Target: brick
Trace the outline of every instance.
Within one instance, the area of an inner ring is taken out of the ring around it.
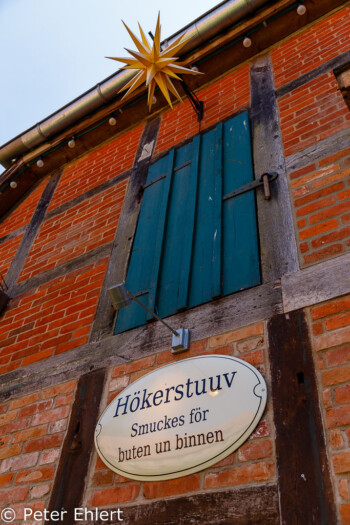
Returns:
[[[332,317],[328,319],[326,319],[325,324],[327,330],[334,330],[340,328],[347,327],[345,326],[350,326],[350,312],[346,312],[348,313],[343,313]]]
[[[330,439],[331,447],[334,449],[338,449],[342,447],[344,443],[343,440],[341,432],[337,429],[335,430],[331,430],[330,433]]]
[[[56,434],[44,437],[34,440],[26,442],[23,447],[23,453],[27,453],[51,448],[58,447],[62,444],[63,438],[63,434]]]
[[[143,485],[143,492],[146,499],[163,498],[174,495],[186,493],[195,491],[199,490],[200,486],[200,475],[192,475],[181,478],[177,478],[177,479],[159,482],[145,482]]]
[[[140,370],[152,367],[155,363],[156,357],[155,355],[151,355],[151,356],[124,364],[116,366],[112,373],[112,378],[114,378]]]
[[[339,368],[324,371],[322,374],[322,381],[324,385],[335,385],[346,382],[346,381],[350,381],[350,365]]]
[[[11,401],[10,406],[10,410],[23,407],[24,406],[31,404],[41,399],[41,392],[36,392],[30,395]]]
[[[341,405],[346,403],[350,404],[350,384],[335,389],[335,394],[337,403]],[[350,411],[350,406],[349,409]]]
[[[336,241],[345,239],[350,236],[350,227],[345,227],[347,228],[341,228],[336,231],[330,233],[322,236],[317,239],[314,239],[311,244],[313,248],[317,248],[326,244],[332,243]]]
[[[3,488],[11,486],[15,475],[14,473],[9,473],[7,474],[0,474],[0,489]]]
[[[312,319],[318,319],[326,317],[340,312],[349,309],[350,311],[350,296],[344,298],[338,299],[324,305],[313,308],[311,312],[312,316]]]
[[[33,417],[32,424],[33,426],[47,423],[64,418],[68,416],[70,410],[68,406],[62,406],[64,407],[59,407],[48,411],[44,413],[34,415]]]
[[[209,338],[209,347],[214,348],[218,346],[222,346],[227,344],[251,337],[259,335],[263,335],[264,331],[264,324],[258,324],[223,334],[215,336]]]
[[[327,209],[310,216],[309,217],[309,223],[312,224],[322,221],[343,213],[349,211],[349,204],[348,202],[344,202],[331,207]]]
[[[242,462],[251,461],[269,457],[271,457],[272,453],[272,445],[270,440],[258,440],[254,441],[250,441],[242,446],[238,451],[238,459]]]
[[[2,425],[0,428],[0,435],[3,434],[7,434],[15,432],[21,430],[28,427],[29,426],[30,418],[22,418],[22,419]]]
[[[101,470],[96,472],[95,472],[92,478],[91,485],[94,487],[98,487],[102,486],[111,485],[112,484],[114,479],[114,475],[113,471],[109,470]]]
[[[67,419],[63,419],[61,420],[55,421],[50,423],[48,429],[48,434],[54,434],[52,433],[62,432],[66,430],[68,422]]]
[[[119,504],[135,500],[138,495],[140,491],[140,485],[135,483],[131,483],[123,486],[99,490],[94,492],[92,499],[92,505],[97,507],[104,506],[109,506],[115,504]]]
[[[334,408],[328,411],[326,414],[327,423],[329,428],[339,427],[350,424],[350,413],[349,406],[342,406],[344,407]]]
[[[344,343],[348,343],[350,339],[350,327],[343,329],[337,331],[325,333],[315,338],[314,342],[315,350],[318,351],[333,347],[338,346]]]
[[[328,231],[336,229],[338,227],[338,223],[336,219],[330,219],[332,220],[325,221],[315,226],[310,227],[303,230],[299,232],[299,239],[301,240],[308,239],[312,237],[316,236]]]
[[[314,323],[312,327],[313,333],[315,335],[319,335],[323,333],[324,331],[323,327],[323,323],[321,322],[317,322],[319,323]]]
[[[34,486],[31,490],[30,494],[30,498],[33,499],[41,498],[49,493],[51,489],[51,484],[39,484],[41,485]]]
[[[124,388],[129,384],[129,376],[125,375],[126,376],[117,377],[114,379],[112,379],[109,385],[109,391],[114,391],[118,390],[119,391]]]
[[[10,412],[3,414],[0,415],[0,425],[10,422],[16,419],[18,411],[14,411]]]
[[[248,484],[253,482],[266,481],[270,479],[274,476],[274,468],[272,463],[264,462],[258,462],[260,463],[251,464],[222,471],[214,473],[210,473],[205,476],[204,483],[204,488],[206,489],[223,487]]]
[[[55,469],[52,465],[51,467],[47,467],[32,469],[20,472],[16,476],[15,483],[16,485],[23,484],[31,484],[44,481],[51,480],[54,478]]]
[[[5,447],[0,447],[0,460],[18,455],[20,453],[21,449],[20,445],[16,444]]]
[[[74,391],[76,386],[76,380],[72,380],[68,382],[67,382],[44,389],[42,393],[43,399],[45,399],[57,396],[59,394],[66,394]]]
[[[264,344],[264,338],[265,337],[261,336],[249,340],[237,343],[237,349],[239,353],[243,353],[250,352],[257,349],[258,348]]]
[[[296,212],[296,216],[299,217],[310,214],[311,213],[320,209],[328,207],[335,203],[335,197],[333,196],[329,196],[327,197],[322,199],[318,199],[316,202],[310,203],[308,205],[298,208]],[[296,202],[295,201],[295,206],[297,206]]]
[[[338,170],[340,166],[337,164],[329,166],[328,166],[317,171],[315,171],[297,179],[298,180],[293,180],[291,183],[291,188],[297,188],[314,181],[320,179],[321,179],[328,175],[333,173]]]
[[[38,413],[45,411],[51,408],[52,404],[52,400],[48,400],[44,401],[41,401],[37,403],[24,407],[18,411],[18,418],[26,417]]]
[[[350,472],[350,452],[343,452],[332,457],[334,469],[334,473],[338,474]]]
[[[350,496],[349,483],[347,479],[343,479],[339,481],[338,486],[339,494],[342,499],[346,501],[346,500],[350,500]]]
[[[344,188],[344,182],[338,182],[338,183],[330,185],[322,190],[316,192],[308,193],[307,195],[297,199],[295,199],[294,204],[297,207],[304,205],[313,201],[315,201],[332,193],[335,193],[339,191]]]
[[[54,404],[55,408],[61,406],[69,404],[71,404],[71,403],[73,399],[73,394],[71,393],[68,394],[60,395],[55,398],[55,402]]]
[[[270,432],[269,423],[267,419],[262,419],[259,423],[257,427],[253,433],[251,437],[253,439],[257,439],[262,437],[266,437],[270,435]]]
[[[254,366],[260,365],[264,363],[264,352],[261,348],[261,350],[256,350],[258,351],[248,353],[241,356],[241,359],[249,363]]]
[[[0,492],[0,505],[9,504],[13,504],[11,503],[25,501],[28,495],[30,487],[17,487],[15,488],[5,489]]]
[[[41,455],[39,461],[38,465],[42,465],[54,463],[58,458],[60,454],[60,452],[58,448],[54,449],[44,450]]]
[[[329,351],[325,353],[326,362],[329,367],[333,367],[338,365],[342,365],[348,363],[350,360],[350,346],[346,346],[344,347],[338,348],[334,350]]]
[[[38,457],[38,453],[36,452],[31,454],[27,454],[6,459],[1,463],[0,468],[0,473],[10,472],[14,472],[18,470],[21,470],[25,468],[32,467],[36,464]]]
[[[350,523],[350,504],[342,504],[344,505],[340,505],[340,512],[342,523],[342,525],[349,525]]]

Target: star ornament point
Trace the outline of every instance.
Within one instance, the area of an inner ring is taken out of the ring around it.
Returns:
[[[139,23],[138,23],[141,39],[137,38],[127,26],[123,21],[123,23],[138,51],[126,50],[130,56],[126,58],[112,57],[105,57],[114,60],[119,61],[125,64],[121,69],[126,69],[135,70],[135,75],[120,91],[127,91],[123,98],[127,97],[144,83],[148,88],[148,107],[150,112],[156,87],[158,86],[171,108],[173,108],[170,94],[174,95],[181,103],[182,100],[173,83],[173,79],[182,80],[180,74],[202,74],[197,71],[194,71],[183,66],[179,63],[176,55],[181,48],[188,42],[189,38],[184,34],[179,37],[162,51],[160,44],[161,38],[160,14],[158,14],[157,22],[154,39],[151,46],[149,42]]]

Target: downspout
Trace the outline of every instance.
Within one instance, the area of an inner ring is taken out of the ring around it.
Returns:
[[[12,159],[16,159],[42,144],[47,140],[58,134],[75,123],[114,99],[119,91],[133,75],[132,71],[120,70],[59,110],[22,134],[0,147],[0,163],[6,168],[10,167]],[[192,37],[184,47],[181,54],[183,56],[201,45],[270,1],[268,0],[228,0],[196,20],[166,40],[169,44],[182,33]]]

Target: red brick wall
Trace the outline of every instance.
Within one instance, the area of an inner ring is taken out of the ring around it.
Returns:
[[[95,452],[87,488],[85,505],[92,507],[99,507],[117,505],[133,501],[137,498],[138,502],[182,494],[228,487],[264,483],[275,480],[275,468],[272,415],[269,406],[263,418],[254,432],[241,448],[214,466],[202,472],[173,480],[141,483],[119,476],[106,467]],[[268,372],[265,325],[260,323],[251,326],[192,343],[189,352],[175,356],[168,350],[127,364],[119,365],[112,370],[107,387],[107,404],[126,386],[143,375],[162,365],[198,355],[213,354],[233,355],[250,363],[257,367],[268,381]],[[106,406],[100,406],[101,412]]]
[[[54,195],[48,209],[49,211],[64,203],[65,203],[132,167],[143,128],[143,124],[136,128],[121,135],[111,141],[88,153],[84,156],[66,166]]]
[[[23,234],[15,237],[1,244],[0,245],[0,274],[5,276],[10,266],[19,246],[21,241],[23,237]]]
[[[339,504],[343,525],[350,523],[350,481],[349,477],[350,469],[350,363],[350,296],[345,296],[314,307],[310,309],[310,315],[316,364],[318,372],[320,392],[323,397],[323,405],[324,421],[327,432],[328,447],[335,482],[334,486]]]
[[[0,335],[0,375],[15,369],[83,345],[87,342],[109,259],[102,260],[53,280],[12,300],[0,321],[1,330]]]
[[[311,162],[305,166],[289,173],[291,196],[293,206],[296,232],[301,264],[305,266],[342,254],[350,249],[350,234],[349,221],[350,203],[349,180],[349,149]],[[318,142],[350,128],[350,113],[339,89],[333,72],[329,71],[278,98],[280,121],[285,157],[298,153],[311,146],[317,147]],[[285,41],[271,52],[276,88],[281,87],[349,49],[350,41],[350,8],[346,7]]]
[[[0,374],[9,372],[15,369],[83,345],[87,342],[108,263],[108,259],[101,260],[48,282],[12,299],[0,321]],[[94,249],[113,241],[128,184],[125,180],[89,198],[53,217],[43,221],[28,255],[18,281],[23,282],[85,254]],[[132,166],[143,127],[140,126],[71,164],[64,173],[51,202],[51,209],[83,193]],[[30,221],[46,182],[45,180],[3,224],[4,234]],[[23,236],[19,236],[0,245],[0,271],[6,274]],[[84,170],[89,164],[90,178]]]
[[[204,117],[201,123],[201,129],[204,129],[217,123],[239,110],[248,106],[250,98],[249,77],[249,66],[246,65],[227,75],[218,81],[203,89],[197,93],[198,98],[204,102]],[[197,116],[191,106],[187,98],[183,103],[176,105],[173,110],[169,109],[163,114],[161,124],[155,149],[155,154],[159,153],[194,135],[198,134],[199,128]]]
[[[31,219],[42,193],[47,183],[48,178],[46,178],[8,217],[0,224],[0,237],[10,233],[23,226],[29,223]]]
[[[272,51],[271,55],[274,68],[275,80],[275,86],[277,88],[289,82],[314,69],[323,63],[335,57],[349,49],[350,41],[350,7],[345,7],[331,16],[327,17],[323,20],[293,36]]]
[[[350,127],[350,113],[339,89],[333,72],[328,72],[279,98],[280,121],[285,155],[288,156],[332,135]]]
[[[0,433],[3,444],[0,448],[0,507],[11,507],[16,513],[16,523],[22,523],[25,506],[34,510],[42,510],[47,507],[53,484],[59,457],[67,426],[76,384],[74,380],[56,386],[47,388],[6,402],[0,405]]]
[[[86,253],[95,248],[114,240],[116,230],[127,187],[128,182],[124,181],[108,189],[53,217],[43,222],[28,256],[25,265],[19,278],[20,282],[57,266]]]
[[[350,244],[350,148],[314,162],[309,165],[290,174],[290,184],[294,203],[296,223],[299,245],[302,261],[306,265],[318,262],[349,250]]]

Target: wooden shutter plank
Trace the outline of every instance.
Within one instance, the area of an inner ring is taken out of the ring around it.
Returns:
[[[161,263],[157,301],[157,311],[160,316],[167,316],[173,314],[180,308],[186,306],[188,279],[190,269],[191,249],[195,206],[196,174],[196,159],[191,160],[196,154],[194,150],[199,148],[199,136],[193,142],[186,145],[176,151],[173,174],[171,197],[169,204]]]
[[[214,196],[214,221],[213,226],[214,230],[212,264],[213,264],[212,277],[212,298],[220,296],[222,292],[221,265],[222,245],[222,225],[222,171],[222,145],[223,127],[221,122],[216,129],[216,141],[215,164]]]
[[[166,225],[166,219],[169,202],[173,172],[174,157],[175,151],[171,150],[167,156],[166,178],[163,181],[163,195],[162,199],[159,203],[159,218],[157,227],[153,233],[155,238],[154,247],[153,265],[151,274],[148,307],[154,311],[157,291],[159,273],[161,262],[162,250]],[[146,318],[151,320],[152,316],[149,313]],[[154,207],[157,203],[152,203]],[[147,238],[144,242],[148,242]]]
[[[167,178],[159,180],[145,189],[130,260],[126,282],[126,287],[133,293],[138,296],[138,300],[149,306],[149,294],[151,286],[151,278],[155,263],[154,259],[156,252],[156,247],[157,237],[156,233],[159,229],[159,224],[164,219],[161,215],[161,204],[168,189],[168,183]],[[118,314],[115,332],[118,333],[145,324],[149,314],[140,306],[134,301],[130,305],[120,310]],[[146,184],[153,182],[166,172],[169,161],[168,156],[165,156],[156,163],[150,166]]]
[[[188,306],[188,296],[190,276],[192,256],[192,251],[194,235],[196,208],[199,164],[200,142],[200,134],[193,139],[192,157],[192,161],[190,173],[189,190],[186,197],[188,206],[187,207],[186,222],[183,234],[183,247],[184,255],[182,259],[182,265],[180,273],[178,298],[177,299],[177,310],[181,309]]]
[[[260,284],[260,274],[258,252],[258,246],[254,190],[223,202],[223,295],[225,295]],[[224,124],[223,179],[224,188],[222,194],[226,194],[253,180],[253,173],[249,126],[248,113],[244,112]]]
[[[214,180],[216,153],[216,130],[214,129],[204,134],[201,138],[200,169],[198,184],[197,205],[191,272],[191,279],[189,295],[189,306],[192,307],[208,301],[212,299],[212,292],[213,266],[212,262],[213,250],[213,242],[215,234],[214,224],[215,206],[215,187]]]

